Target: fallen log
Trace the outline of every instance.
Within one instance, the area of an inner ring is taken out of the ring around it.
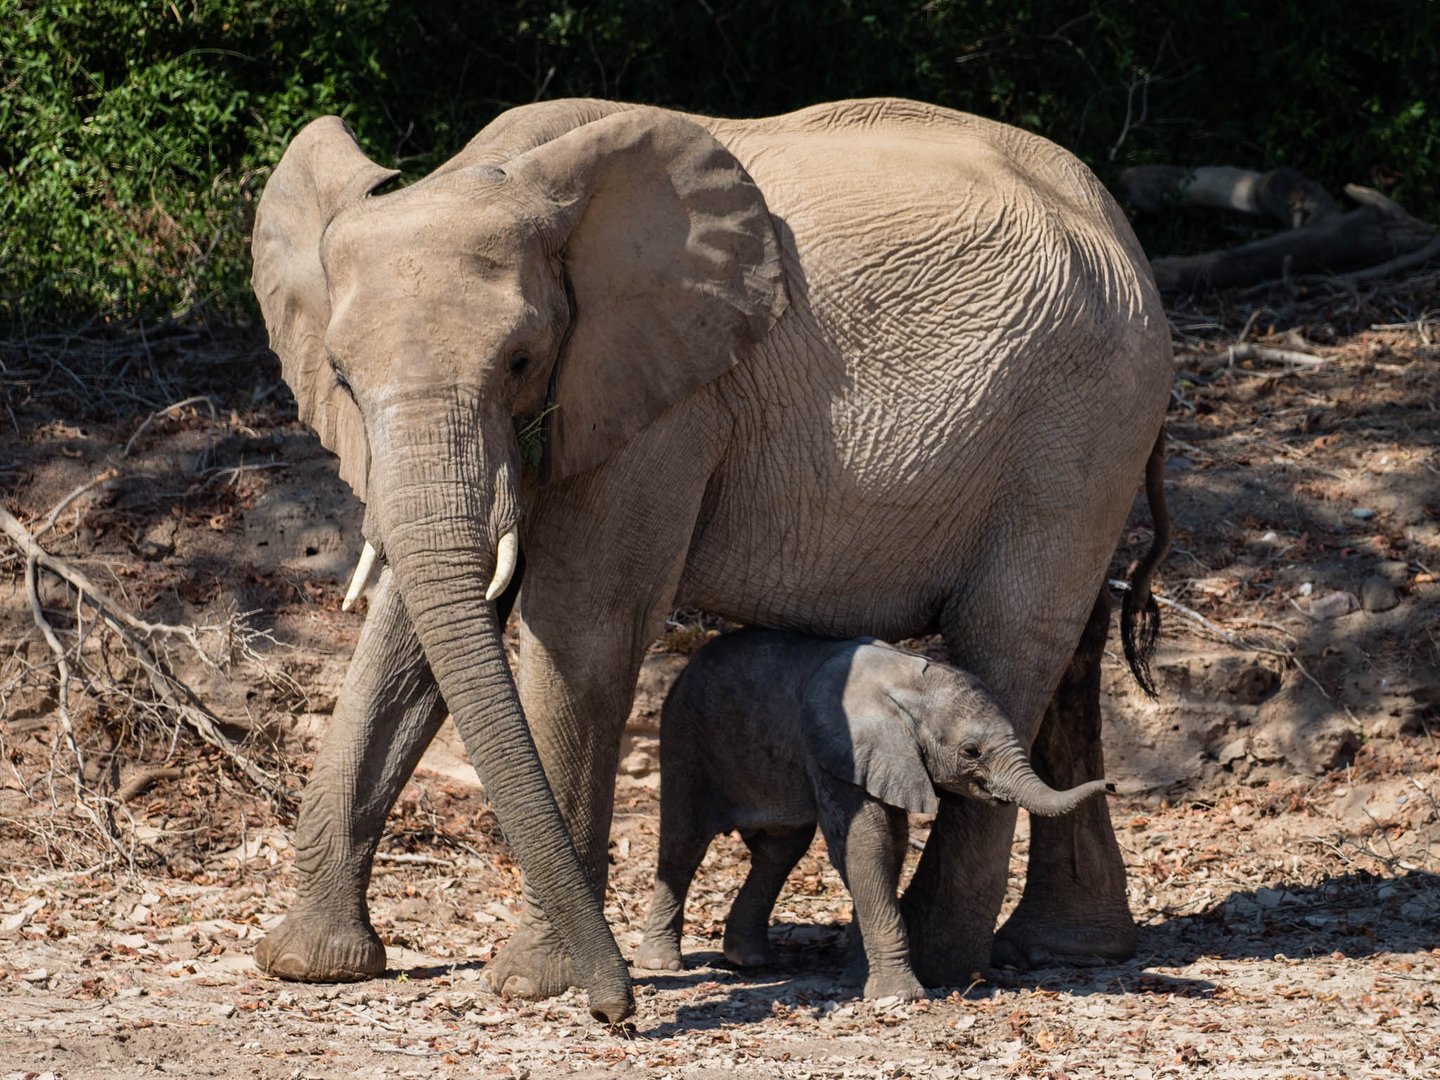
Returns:
[[[1291,230],[1234,247],[1191,256],[1162,257],[1150,260],[1159,288],[1167,292],[1193,291],[1199,288],[1221,289],[1310,274],[1333,274],[1386,262],[1425,248],[1435,239],[1435,232],[1412,219],[1399,219],[1374,206],[1363,206],[1312,226]]]
[[[1179,205],[1233,210],[1255,216],[1270,217],[1289,228],[1309,227],[1341,213],[1340,207],[1322,186],[1286,166],[1263,172],[1226,166],[1183,167],[1167,165],[1149,165],[1125,169],[1118,178],[1122,200],[1140,211],[1157,212]]]

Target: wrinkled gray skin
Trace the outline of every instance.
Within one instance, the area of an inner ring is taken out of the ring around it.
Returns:
[[[926,991],[915,974],[897,893],[908,835],[906,812],[934,814],[940,806],[936,788],[998,804],[1014,803],[1037,815],[1058,817],[1108,789],[1102,779],[1059,793],[1035,775],[1007,717],[980,683],[965,672],[870,638],[835,642],[787,632],[747,629],[723,636],[698,652],[669,693],[661,717],[661,824],[654,896],[636,966],[680,971],[684,897],[713,837],[737,829],[752,853],[751,868],[727,919],[723,953],[741,967],[773,963],[767,935],[772,907],[788,874],[809,846],[818,820],[832,862],[851,893],[866,963],[865,996],[919,1000]]]
[[[269,181],[256,213],[254,287],[301,416],[340,457],[340,473],[366,503],[365,532],[385,561],[334,717],[309,779],[296,830],[298,895],[285,921],[256,948],[258,965],[276,976],[313,980],[365,979],[385,967],[364,897],[385,814],[449,708],[526,876],[527,914],[484,977],[500,993],[543,997],[582,984],[597,1015],[615,1021],[633,1009],[628,973],[600,907],[619,740],[644,652],[675,605],[689,604],[742,621],[842,638],[943,632],[950,657],[990,687],[1042,775],[1059,788],[1099,774],[1098,720],[1068,704],[1063,682],[1163,417],[1172,377],[1168,327],[1145,259],[1115,202],[1071,154],[1021,130],[913,102],[878,100],[823,105],[775,118],[733,122],[597,101],[542,102],[502,114],[453,159],[407,188],[379,193],[394,174],[367,159],[337,118],[318,119],[295,137]],[[1001,932],[1007,961],[1128,956],[1135,945],[1119,853],[1102,803],[1093,801],[1034,839],[1025,899]],[[1014,810],[960,799],[944,806],[904,906],[923,982],[962,985],[991,958]],[[517,527],[524,556],[518,677],[512,682],[489,589],[500,537]],[[538,471],[523,470],[513,419],[545,411],[546,439]]]

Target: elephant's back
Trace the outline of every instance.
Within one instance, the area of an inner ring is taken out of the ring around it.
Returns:
[[[899,299],[921,280],[962,319],[986,284],[1003,280],[1023,300],[1069,308],[1054,315],[1074,317],[1084,307],[1088,318],[1119,327],[1161,310],[1147,262],[1121,210],[1090,170],[1069,152],[1045,138],[989,119],[903,99],[884,98],[835,102],[760,121],[714,121],[714,131],[753,176],[785,233],[813,299],[817,289],[849,281],[854,290],[836,289],[835,300],[869,297],[863,309],[874,314],[887,299]]]

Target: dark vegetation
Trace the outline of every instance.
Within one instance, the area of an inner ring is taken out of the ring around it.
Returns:
[[[49,327],[169,317],[202,308],[228,321],[251,317],[246,240],[252,202],[289,137],[313,115],[337,111],[353,125],[372,157],[417,176],[503,109],[540,98],[585,95],[620,98],[736,116],[775,113],[838,97],[897,93],[979,113],[1039,131],[1077,152],[1110,183],[1123,166],[1147,163],[1289,165],[1333,190],[1353,180],[1387,192],[1420,218],[1440,217],[1440,102],[1432,97],[1440,54],[1440,6],[1423,0],[1381,0],[1359,7],[1330,0],[1281,0],[1265,5],[1083,0],[683,0],[515,0],[509,3],[454,4],[432,0],[0,0],[0,320],[14,338]],[[1156,252],[1182,242],[1184,229],[1222,228],[1180,217],[1144,240]]]

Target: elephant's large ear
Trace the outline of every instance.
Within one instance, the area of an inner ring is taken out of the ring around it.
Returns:
[[[826,773],[861,787],[879,801],[917,813],[937,813],[939,802],[930,776],[923,763],[915,720],[899,703],[915,699],[913,694],[891,693],[891,688],[915,686],[926,662],[924,658],[876,642],[841,651],[813,676],[805,692],[803,727],[812,758]]]
[[[360,150],[350,130],[339,117],[329,116],[312,121],[291,141],[266,186],[257,208],[252,241],[253,267],[252,281],[269,333],[270,346],[282,362],[282,372],[297,401],[300,419],[316,430],[323,445],[339,456],[341,476],[363,501],[370,453],[358,407],[336,379],[326,356],[324,337],[330,316],[327,282],[320,258],[321,237],[337,212],[399,174],[373,163]]]
[[[504,168],[516,180],[534,185],[556,209],[541,231],[562,257],[575,307],[574,320],[557,371],[547,447],[549,479],[559,479],[597,465],[669,407],[726,371],[763,337],[787,305],[779,244],[762,193],[737,159],[699,124],[662,110],[639,107],[584,124],[517,157]]]

